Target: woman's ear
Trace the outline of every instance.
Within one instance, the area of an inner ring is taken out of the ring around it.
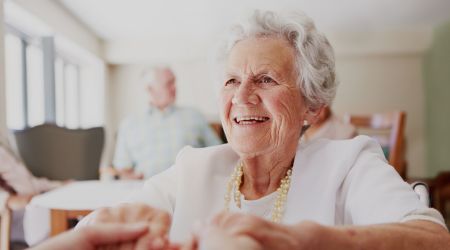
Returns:
[[[320,113],[324,110],[325,106],[326,105],[321,105],[318,107],[314,108],[308,107],[307,111],[305,113],[304,120],[307,121],[308,124],[311,125],[315,124],[318,119]]]

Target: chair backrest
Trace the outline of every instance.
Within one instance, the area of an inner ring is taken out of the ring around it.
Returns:
[[[447,204],[450,199],[450,171],[443,171],[438,174],[435,178],[428,180],[432,195],[432,199],[433,207],[439,210],[443,216],[447,221],[448,215]]]
[[[91,179],[98,179],[100,162],[104,141],[104,129],[101,127],[86,129],[69,129],[50,124],[45,124],[29,128],[13,131],[19,153],[29,170],[36,176],[59,180],[68,179],[86,180]]]
[[[394,167],[403,178],[406,178],[407,170],[405,156],[405,138],[404,134],[406,119],[406,113],[401,111],[395,111],[397,112],[378,113],[366,115],[358,115],[348,114],[344,116],[344,121],[351,123],[357,128],[359,134],[365,134],[371,136],[379,142],[389,163]]]

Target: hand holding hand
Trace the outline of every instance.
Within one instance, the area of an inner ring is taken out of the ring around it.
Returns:
[[[130,203],[126,204],[123,204],[119,206],[111,208],[103,208],[98,210],[91,214],[88,223],[90,225],[97,225],[118,223],[122,224],[139,223],[144,223],[148,228],[148,232],[136,242],[136,247],[146,247],[149,249],[162,249],[169,245],[167,237],[171,222],[170,216],[167,212],[154,208],[142,203]]]
[[[274,223],[252,215],[246,214],[232,213],[224,212],[214,217],[211,223],[211,227],[216,231],[212,231],[212,239],[200,236],[198,241],[200,246],[203,244],[210,244],[214,241],[221,242],[215,239],[216,232],[222,232],[219,238],[234,238],[233,244],[238,244],[240,236],[245,241],[241,244],[250,244],[249,240],[253,241],[251,249],[269,249],[273,250],[280,249],[315,249],[315,245],[324,228],[318,224],[311,222],[304,222],[294,225],[285,225]],[[216,248],[214,249],[229,249],[228,248]],[[207,243],[202,243],[204,241]]]
[[[257,241],[250,237],[246,235],[234,235],[230,232],[226,230],[215,225],[209,225],[202,229],[201,233],[196,237],[198,242],[190,243],[191,248],[186,248],[186,250],[196,249],[203,250],[217,250],[236,249],[257,250],[261,250],[264,248]]]

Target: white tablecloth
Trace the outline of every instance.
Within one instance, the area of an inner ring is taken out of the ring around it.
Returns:
[[[50,233],[50,209],[81,210],[93,210],[102,207],[106,207],[115,205],[125,200],[131,193],[143,186],[143,181],[82,181],[71,183],[63,187],[57,189],[34,197],[26,208],[24,219],[24,230],[26,242],[31,246],[36,244],[47,238]]]

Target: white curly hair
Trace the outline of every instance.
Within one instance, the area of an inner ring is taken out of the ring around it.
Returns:
[[[325,105],[326,106],[331,104],[335,96],[338,83],[336,77],[334,51],[326,37],[316,29],[315,25],[312,19],[302,12],[277,13],[272,11],[262,11],[256,10],[250,18],[245,21],[232,26],[231,32],[216,52],[214,65],[223,71],[224,64],[231,50],[236,43],[242,40],[255,37],[279,37],[286,40],[293,47],[296,52],[296,59],[297,71],[299,75],[297,83],[302,95],[305,99],[308,107],[313,110]]]

